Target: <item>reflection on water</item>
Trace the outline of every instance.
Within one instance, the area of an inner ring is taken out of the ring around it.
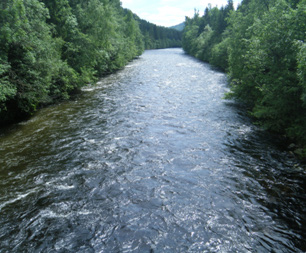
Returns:
[[[306,250],[305,229],[305,169],[285,153],[277,149],[277,140],[254,126],[234,102],[224,101],[222,97],[227,89],[225,75],[213,70],[207,65],[187,56],[179,49],[147,51],[140,59],[133,62],[123,70],[102,80],[95,86],[86,88],[75,100],[41,110],[30,120],[15,126],[0,136],[0,228],[1,252],[302,252]]]

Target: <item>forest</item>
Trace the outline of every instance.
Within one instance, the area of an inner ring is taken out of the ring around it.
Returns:
[[[145,49],[158,49],[165,48],[182,47],[182,33],[174,29],[166,28],[167,27],[158,26],[140,18],[135,15],[135,19],[139,22],[140,29],[143,35]]]
[[[120,0],[1,0],[0,7],[0,126],[20,120],[32,114],[40,107],[68,98],[73,94],[79,91],[82,86],[95,82],[99,78],[122,68],[130,61],[143,53],[144,49],[148,49],[181,46],[181,32],[171,29],[157,26],[141,19],[127,9],[122,8]]]
[[[241,101],[258,124],[266,129],[283,135],[294,141],[304,148],[297,149],[300,155],[306,155],[306,49],[305,41],[306,23],[306,0],[243,0],[235,11],[233,1],[229,0],[227,6],[219,8],[210,6],[206,8],[202,17],[197,10],[193,18],[186,18],[185,27],[182,40],[183,48],[187,53],[203,61],[208,62],[218,68],[227,72],[229,76],[230,86],[230,91],[225,98],[233,98]]]

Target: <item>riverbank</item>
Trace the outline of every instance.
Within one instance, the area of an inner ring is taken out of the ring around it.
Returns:
[[[241,2],[237,9],[233,9],[233,2],[228,2],[227,6],[221,7],[207,8],[202,17],[196,12],[193,18],[187,18],[183,36],[183,47],[186,52],[201,60],[222,68],[229,74],[230,90],[226,97],[245,103],[251,116],[255,118],[262,127],[270,131],[276,132],[289,138],[298,147],[292,152],[301,157],[305,157],[306,153],[306,85],[305,80],[306,60],[305,28],[303,24],[306,22],[305,1],[283,1],[279,0],[266,3],[251,0]]]
[[[128,9],[123,9],[119,0],[109,1],[58,1],[54,3],[46,0],[16,1],[5,1],[1,4],[0,17],[0,125],[9,124],[26,118],[31,115],[44,105],[53,104],[67,99],[86,84],[95,82],[101,77],[122,68],[136,57],[142,54],[145,48],[161,48],[181,45],[181,33],[173,29],[157,26],[140,19]]]

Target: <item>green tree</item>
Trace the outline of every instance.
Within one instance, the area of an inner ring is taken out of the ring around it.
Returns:
[[[280,132],[285,133],[292,138],[305,143],[306,141],[305,123],[306,115],[306,109],[303,103],[303,67],[303,45],[305,38],[305,26],[306,20],[305,1],[300,3],[298,9],[292,9],[284,0],[279,0],[273,5],[265,6],[266,12],[255,18],[249,20],[249,25],[245,21],[251,14],[244,16],[239,11],[234,16],[231,40],[230,62],[230,66],[232,81],[232,92],[235,97],[247,102],[252,110],[252,114],[260,120],[266,128]],[[241,38],[240,42],[243,46],[237,48],[238,38]],[[236,27],[240,25],[246,25],[243,29]],[[241,31],[245,31],[244,35]]]
[[[134,59],[132,58],[136,56],[134,55],[139,55],[143,52],[144,48],[143,35],[142,35],[138,24],[136,20],[134,19],[133,14],[131,11],[127,11],[127,13],[124,20],[125,21],[125,25],[126,27],[124,32],[126,40],[124,51],[127,54],[126,57],[129,60]]]
[[[194,17],[191,19],[187,17],[185,23],[185,27],[183,35],[183,48],[187,53],[192,55],[203,61],[210,62],[212,61],[213,64],[223,69],[227,68],[228,62],[227,60],[228,56],[228,39],[225,43],[221,43],[225,36],[223,35],[228,25],[227,19],[231,12],[234,10],[233,5],[233,1],[229,0],[227,5],[219,9],[216,7],[212,8],[210,4],[205,10],[204,14],[201,18],[198,11],[196,11]]]
[[[48,89],[57,64],[60,59],[60,56],[57,51],[58,43],[51,38],[50,27],[45,23],[48,16],[48,10],[39,1],[35,0],[20,1],[20,0],[7,1],[5,8],[1,10],[4,15],[2,19],[1,32],[1,50],[1,81],[3,85],[1,91],[1,121],[14,119],[15,115],[29,114],[36,110],[37,107],[40,103],[48,101]],[[5,112],[10,111],[10,113]]]
[[[129,60],[142,53],[142,37],[137,23],[131,15],[126,23],[119,0],[78,0],[74,1],[62,0],[3,0],[0,4],[0,109],[0,125],[33,113],[40,105],[52,103],[56,100],[69,98],[70,94],[86,83],[94,81],[98,77],[123,67]]]
[[[195,53],[196,55],[198,49],[197,46],[196,38],[198,37],[199,33],[201,18],[200,20],[199,14],[196,10],[193,18],[189,18],[187,16],[185,22],[185,27],[183,31],[182,44],[184,51],[191,55],[195,56]]]
[[[208,62],[210,58],[211,52],[211,48],[213,45],[212,41],[214,33],[214,32],[210,26],[211,25],[206,25],[203,32],[195,39],[195,56],[199,59]]]
[[[231,85],[231,91],[226,97],[233,97],[244,102],[252,115],[258,119],[260,123],[268,129],[282,133],[306,145],[306,87],[305,83],[306,63],[305,35],[306,27],[306,0],[243,0],[235,12],[232,1],[229,1],[227,6],[219,9],[209,7],[205,9],[204,16],[200,18],[197,12],[193,19],[187,18],[183,38],[183,47],[186,52],[212,64],[228,71]]]
[[[211,57],[210,55],[209,63],[225,71],[226,70],[228,69],[228,64],[229,46],[229,39],[225,34],[225,38],[219,43],[214,45],[212,49],[211,50]]]

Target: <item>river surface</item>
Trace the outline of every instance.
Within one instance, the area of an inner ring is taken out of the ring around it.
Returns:
[[[87,87],[74,100],[41,110],[29,120],[2,131],[0,138],[0,252],[192,252],[306,252],[306,209],[305,168],[279,148],[281,141],[254,126],[244,113],[244,108],[235,102],[222,99],[228,88],[225,74],[215,71],[208,65],[185,55],[181,49],[147,51],[124,69],[103,79],[95,85]]]

